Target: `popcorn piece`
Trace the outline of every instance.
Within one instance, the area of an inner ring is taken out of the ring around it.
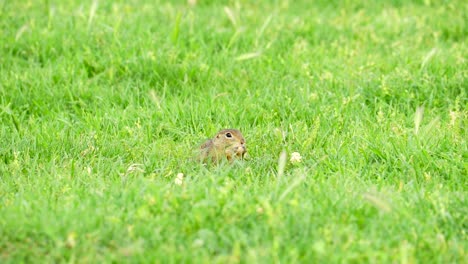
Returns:
[[[175,180],[175,184],[178,185],[182,185],[183,183],[184,174],[182,173],[178,173]]]
[[[294,164],[296,164],[302,162],[302,158],[300,154],[301,153],[295,152],[294,151],[291,155],[290,162]]]

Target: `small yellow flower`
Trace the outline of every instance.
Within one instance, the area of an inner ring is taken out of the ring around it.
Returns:
[[[295,152],[294,151],[291,155],[290,162],[294,164],[296,164],[302,162],[302,158],[300,154],[301,153]]]
[[[184,174],[182,173],[178,173],[175,180],[175,184],[177,185],[181,185],[183,184]]]

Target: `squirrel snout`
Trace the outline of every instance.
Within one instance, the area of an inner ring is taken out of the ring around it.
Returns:
[[[247,152],[247,150],[245,144],[241,144],[241,145],[237,147],[236,152],[240,154],[243,154]]]

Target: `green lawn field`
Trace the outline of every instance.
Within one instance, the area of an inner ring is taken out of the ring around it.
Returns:
[[[468,243],[468,171],[467,131],[468,103],[468,2],[460,0],[368,1],[282,0],[260,1],[232,0],[150,1],[0,0],[0,263],[436,263],[467,263]],[[248,156],[245,160],[206,166],[195,161],[197,146],[223,128],[239,128],[247,139]]]

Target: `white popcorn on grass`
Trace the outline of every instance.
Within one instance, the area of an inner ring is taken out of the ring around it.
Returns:
[[[291,153],[290,161],[292,164],[296,164],[302,162],[302,158],[299,152],[295,152]]]
[[[176,185],[181,185],[183,184],[184,174],[182,173],[178,173],[174,182],[175,182]]]

